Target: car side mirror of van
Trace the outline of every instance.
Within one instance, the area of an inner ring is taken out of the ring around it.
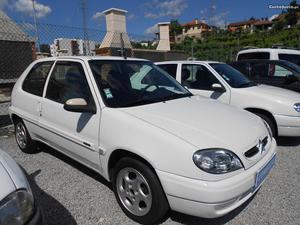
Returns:
[[[213,85],[212,83],[211,89],[214,91],[224,93],[222,92],[226,92],[226,89],[219,83],[214,83]]]
[[[85,99],[83,98],[73,98],[66,101],[63,107],[66,111],[74,112],[87,113],[95,114],[96,112],[96,110],[94,106],[89,106]]]

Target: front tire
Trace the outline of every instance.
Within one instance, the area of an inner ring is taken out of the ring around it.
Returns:
[[[154,224],[162,221],[169,210],[169,206],[165,194],[157,177],[153,170],[143,163],[142,162],[132,158],[125,157],[120,160],[113,169],[112,174],[112,179],[113,191],[120,206],[124,213],[133,220],[142,224]]]
[[[18,145],[22,152],[30,154],[37,153],[38,151],[36,142],[32,140],[25,125],[22,120],[18,120],[15,124],[15,135],[16,141]]]

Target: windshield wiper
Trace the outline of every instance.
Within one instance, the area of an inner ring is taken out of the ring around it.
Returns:
[[[166,101],[180,98],[189,97],[193,95],[190,93],[179,93],[181,94],[176,93],[178,94],[173,94],[169,96],[167,96],[164,98],[162,98],[162,101]]]
[[[120,106],[123,107],[129,107],[142,105],[154,103],[158,102],[162,102],[170,100],[180,98],[193,96],[192,95],[191,93],[184,93],[186,94],[180,93],[182,94],[175,94],[164,97],[155,98],[149,99],[141,99],[127,104]]]
[[[258,84],[256,83],[251,81],[249,82],[248,82],[238,85],[237,88],[248,87],[255,86]]]

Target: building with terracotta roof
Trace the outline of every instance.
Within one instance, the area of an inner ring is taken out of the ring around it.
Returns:
[[[182,31],[182,35],[186,37],[186,36],[194,38],[201,38],[202,34],[205,32],[209,32],[212,30],[210,26],[202,21],[197,20],[199,19],[194,19],[193,21],[183,24],[182,25],[183,30]]]
[[[230,23],[228,26],[228,30],[233,32],[236,31],[249,30],[253,30],[253,25],[260,20],[252,19],[251,19],[249,20],[238,22]]]
[[[266,20],[262,19],[251,19],[245,21],[230,23],[228,26],[228,30],[233,32],[235,31],[239,31],[248,30],[251,32],[255,31],[253,30],[258,30],[271,29],[273,25],[273,21]]]

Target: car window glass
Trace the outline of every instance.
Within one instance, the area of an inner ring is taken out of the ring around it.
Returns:
[[[294,54],[278,54],[279,59],[282,60],[286,60],[294,63],[298,65],[300,65],[300,55]]]
[[[22,86],[23,90],[30,93],[38,96],[42,96],[45,83],[47,77],[53,64],[53,62],[51,61],[49,62],[43,62],[35,64],[28,74],[24,81]]]
[[[270,59],[270,53],[266,52],[253,52],[251,53],[242,53],[238,55],[238,61],[242,60],[253,59]]]
[[[74,98],[84,98],[88,104],[93,103],[91,94],[88,83],[85,76],[84,71],[81,64],[77,62],[57,62],[50,77],[46,93],[46,98],[64,104],[68,100]]]
[[[268,75],[269,67],[267,63],[253,63],[251,69],[250,74],[251,78],[255,79],[256,78],[267,77]]]
[[[158,65],[160,68],[164,70],[174,78],[176,79],[177,68],[177,64],[166,64],[162,65]]]
[[[242,73],[247,76],[249,76],[249,73],[250,67],[248,63],[237,63],[239,62],[231,64],[230,64],[231,66],[238,70]]]
[[[270,63],[269,66],[269,71],[268,76],[271,77],[286,77],[293,74],[292,72],[281,66],[274,64]]]
[[[192,89],[207,90],[212,90],[212,84],[217,83],[219,83],[218,79],[204,66],[202,65],[195,65],[183,64],[182,67],[182,75],[181,79],[182,81],[182,85]]]
[[[89,63],[98,87],[105,104],[110,107],[129,107],[163,101],[178,98],[190,96],[191,94],[185,89],[173,78],[169,74],[152,63],[147,61],[121,60],[91,60]]]

